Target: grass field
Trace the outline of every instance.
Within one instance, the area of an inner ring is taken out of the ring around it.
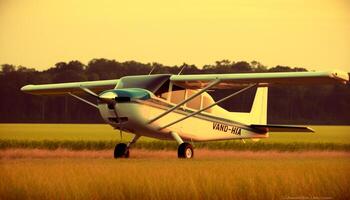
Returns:
[[[293,155],[282,156],[278,154],[217,158],[204,158],[192,160],[179,160],[175,158],[154,158],[121,160],[88,158],[38,159],[6,159],[1,161],[0,180],[0,199],[350,199],[350,194],[348,190],[350,186],[350,160],[348,156],[318,156],[304,157],[297,154]]]
[[[195,158],[190,160],[180,160],[176,158],[176,143],[156,140],[149,138],[141,138],[131,152],[131,158],[118,160],[112,158],[112,148],[120,140],[118,132],[106,125],[36,124],[0,124],[0,199],[186,199],[346,199],[350,199],[349,187],[350,189],[350,143],[349,139],[350,127],[344,126],[314,126],[316,133],[312,134],[292,133],[279,133],[271,134],[270,138],[255,142],[226,141],[222,142],[196,143]],[[125,134],[122,141],[130,140],[130,135]]]
[[[75,150],[89,149],[92,150],[111,149],[119,142],[127,142],[132,138],[130,134],[124,133],[121,140],[119,132],[108,125],[98,124],[6,124],[0,124],[0,149],[13,148],[31,148],[54,149],[63,148]],[[333,150],[350,151],[350,126],[311,126],[317,133],[271,133],[269,138],[260,140],[259,142],[254,142],[246,139],[246,144],[239,140],[224,141],[218,142],[194,143],[196,148],[222,149],[233,150],[249,150],[253,151],[264,150],[296,151],[301,150]],[[135,144],[134,148],[161,150],[168,149],[174,150],[178,147],[174,141],[164,141],[143,137]]]
[[[106,124],[0,124],[0,139],[32,140],[86,140],[90,141],[95,140],[116,140],[120,138],[119,131]],[[305,133],[271,133],[270,138],[261,141],[268,143],[280,142],[284,143],[297,142],[313,142],[317,143],[321,142],[332,143],[350,143],[350,126],[311,126],[316,132],[311,134]],[[125,132],[123,135],[124,140],[129,140],[132,136]],[[139,141],[152,141],[155,139],[143,137]]]

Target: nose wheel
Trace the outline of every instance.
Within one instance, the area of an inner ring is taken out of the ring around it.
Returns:
[[[129,152],[129,146],[128,148],[127,144],[124,143],[120,143],[116,145],[114,151],[114,158],[129,158],[130,153]]]
[[[130,151],[129,150],[132,144],[133,144],[141,137],[138,135],[134,135],[133,139],[127,144],[123,143],[120,143],[115,146],[114,153],[114,158],[129,158],[130,155]]]

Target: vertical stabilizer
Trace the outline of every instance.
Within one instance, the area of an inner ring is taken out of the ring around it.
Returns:
[[[258,87],[253,101],[252,107],[249,113],[245,112],[230,112],[229,114],[231,119],[246,124],[257,124],[266,125],[267,123],[267,108],[268,92],[268,88],[269,87],[266,86],[262,87]]]
[[[266,86],[264,87],[258,87],[256,92],[252,107],[250,113],[249,112],[250,118],[250,123],[253,124],[267,124],[267,107],[268,91],[268,87]]]

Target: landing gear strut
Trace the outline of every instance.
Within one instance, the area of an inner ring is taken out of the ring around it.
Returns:
[[[192,145],[188,143],[184,142],[183,141],[180,136],[176,133],[175,132],[171,132],[172,137],[176,140],[179,145],[178,150],[178,158],[183,158],[188,159],[193,158],[194,154],[194,151]]]
[[[115,146],[114,153],[114,158],[129,158],[130,154],[130,152],[129,150],[131,145],[135,143],[139,138],[141,136],[135,135],[132,140],[132,142],[131,140],[128,144],[122,143],[120,143]]]

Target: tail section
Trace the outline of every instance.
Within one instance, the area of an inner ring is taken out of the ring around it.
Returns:
[[[267,107],[268,93],[268,89],[267,85],[262,87],[258,87],[256,92],[252,106],[252,107],[249,113],[241,112],[230,112],[230,115],[233,120],[238,121],[245,124],[263,124],[261,125],[267,124]]]
[[[250,113],[249,112],[250,118],[250,124],[267,124],[267,109],[268,91],[268,87],[264,86],[266,87],[258,87],[256,92],[254,100]]]

